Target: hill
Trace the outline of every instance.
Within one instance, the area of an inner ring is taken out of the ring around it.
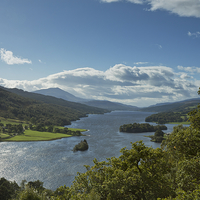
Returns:
[[[32,93],[35,93],[45,95],[52,96],[54,97],[63,99],[67,101],[77,102],[81,102],[88,101],[87,99],[80,98],[73,95],[68,92],[64,91],[59,88],[47,88],[49,89],[44,89],[35,91]]]
[[[99,100],[95,100],[83,99],[75,96],[67,92],[62,90],[59,88],[51,88],[47,89],[39,90],[32,92],[34,93],[51,96],[58,98],[64,99],[65,100],[74,102],[78,102],[82,104],[99,108],[110,110],[129,110],[133,111],[138,110],[138,107],[134,106],[127,105],[119,103],[109,101]]]
[[[187,113],[189,112],[197,106],[200,102],[200,98],[193,98],[195,99],[190,99],[182,101],[180,101],[172,103],[165,103],[160,105],[160,104],[147,107],[139,109],[140,111],[151,112],[182,112]]]
[[[126,110],[135,111],[139,109],[139,108],[135,106],[127,105],[115,102],[106,101],[96,100],[92,100],[87,102],[82,102],[83,104],[92,106],[104,109],[113,110],[111,111],[116,110]]]
[[[145,122],[156,122],[160,124],[171,123],[180,123],[184,124],[189,123],[188,120],[188,113],[195,109],[200,102],[200,98],[194,98],[196,99],[191,99],[177,102],[173,103],[168,103],[160,104],[152,106],[146,108],[140,109],[140,111],[155,112],[159,112],[157,113],[147,117],[145,120]]]
[[[86,117],[88,113],[94,114],[92,113],[101,114],[107,111],[102,109],[89,106],[77,103],[65,101],[65,100],[38,94],[26,92],[22,90],[16,89],[11,89],[0,87],[0,116],[6,118],[18,119],[27,121],[31,121],[37,123],[42,123],[46,125],[68,125],[72,121],[77,120],[81,117]]]

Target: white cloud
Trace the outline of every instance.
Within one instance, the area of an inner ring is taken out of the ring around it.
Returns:
[[[181,70],[192,73],[192,74],[195,73],[200,73],[200,68],[198,67],[189,67],[177,66],[178,69]]]
[[[143,4],[144,2],[144,0],[126,0],[132,3],[139,4]]]
[[[200,32],[192,33],[188,31],[188,36],[191,36],[189,37],[193,36],[197,38],[198,37],[200,37]]]
[[[128,1],[129,2],[137,4],[142,4],[150,6],[150,9],[145,9],[151,11],[161,10],[165,10],[183,17],[200,17],[200,1],[198,0],[124,0],[124,2]],[[112,2],[117,2],[114,0],[102,0],[103,2],[107,2],[111,3]]]
[[[149,63],[147,62],[136,62],[133,64],[140,65],[144,65]]]
[[[43,62],[43,61],[39,59],[38,61],[43,64],[46,64],[46,62]]]
[[[78,96],[83,98],[115,101],[135,105],[146,106],[150,104],[150,102],[173,101],[197,96],[197,92],[199,85],[197,86],[198,80],[190,78],[184,73],[175,73],[172,68],[164,66],[159,66],[133,67],[122,64],[118,64],[105,71],[96,70],[92,68],[80,68],[61,72],[33,81],[25,81],[0,79],[0,85],[7,87],[16,87],[28,91],[33,91],[35,90],[53,87],[58,87],[75,95],[79,94]],[[180,70],[183,70],[180,65]]]
[[[153,11],[160,9],[162,10],[163,9],[168,11],[172,13],[178,14],[179,16],[192,17],[200,17],[200,1],[198,0],[147,0],[151,6],[150,10]]]
[[[101,0],[101,2],[110,3],[114,2],[118,2],[122,0]]]
[[[27,59],[23,59],[15,56],[13,56],[13,52],[5,50],[6,49],[2,48],[0,49],[1,59],[1,60],[8,64],[9,65],[18,64],[22,64],[26,63],[31,64],[33,63],[31,61]]]

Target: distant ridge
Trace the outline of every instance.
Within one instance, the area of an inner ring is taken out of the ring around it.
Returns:
[[[5,88],[1,86],[0,87],[2,89],[10,92],[21,96],[23,97],[32,99],[38,101],[48,104],[54,104],[54,105],[67,107],[71,109],[75,109],[78,112],[83,112],[86,114],[90,113],[91,114],[95,113],[98,114],[108,112],[108,110],[97,108],[90,106],[85,105],[77,102],[73,102],[64,100],[65,99],[58,98],[51,96],[44,95],[31,92],[24,91],[20,89],[14,88]]]
[[[32,92],[35,93],[45,95],[52,96],[54,97],[63,99],[67,101],[77,102],[81,102],[88,101],[87,99],[80,98],[73,95],[67,92],[62,90],[59,88],[50,88],[46,89],[43,89]]]
[[[142,108],[138,111],[153,112],[178,112],[182,111],[181,112],[187,109],[189,110],[190,107],[194,107],[198,105],[200,102],[200,98],[191,98],[193,99],[182,100],[184,101],[179,101],[171,103],[164,103],[158,104],[143,108]]]
[[[68,92],[64,91],[59,88],[48,88],[50,89],[45,89],[39,90],[32,92],[34,93],[51,96],[58,98],[60,98],[68,101],[77,102],[86,105],[103,109],[106,109],[111,111],[116,110],[126,110],[135,111],[139,109],[139,108],[135,106],[127,105],[120,103],[103,100],[92,100],[80,98],[73,95]]]
[[[83,104],[88,105],[95,107],[111,110],[124,110],[135,111],[139,110],[139,108],[135,106],[127,105],[120,103],[107,101],[105,100],[90,100],[92,101],[84,102],[83,103]]]
[[[89,106],[74,102],[65,101],[65,100],[39,94],[31,93],[20,90],[15,88],[11,89],[0,87],[0,117],[12,119],[16,119],[22,121],[30,122],[34,124],[53,125],[62,126],[71,124],[71,121],[79,120],[82,117],[87,117],[87,114],[102,114],[109,111],[106,110]]]

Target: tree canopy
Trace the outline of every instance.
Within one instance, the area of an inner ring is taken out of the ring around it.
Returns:
[[[96,159],[94,159],[94,166],[86,166],[86,173],[78,173],[73,183],[70,187],[62,186],[53,192],[45,189],[42,182],[38,181],[34,182],[30,182],[24,186],[19,187],[15,182],[10,182],[3,178],[0,181],[0,197],[3,197],[2,200],[6,200],[10,198],[17,200],[25,200],[29,199],[42,200],[52,199],[59,200],[75,200],[79,199],[84,200],[88,199],[103,200],[129,200],[133,199],[138,200],[181,200],[200,200],[200,128],[199,126],[200,122],[199,118],[200,114],[199,106],[190,116],[191,126],[187,127],[184,127],[180,125],[174,128],[172,133],[162,143],[161,148],[154,149],[151,147],[146,147],[142,141],[132,143],[132,149],[123,148],[119,157],[115,157],[109,158],[105,161],[100,162]]]

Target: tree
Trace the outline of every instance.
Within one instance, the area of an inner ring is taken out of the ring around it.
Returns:
[[[173,155],[176,160],[188,159],[198,155],[200,151],[200,131],[190,128],[192,127],[187,127],[187,128],[180,125],[176,127],[175,126],[173,131],[162,144],[162,148],[167,150],[169,154]]]
[[[83,199],[92,192],[94,193],[102,199],[144,199],[155,199],[159,197],[168,197],[169,195],[174,196],[174,193],[171,187],[171,181],[167,176],[170,172],[171,167],[171,163],[167,161],[167,153],[163,151],[160,148],[154,149],[150,147],[146,147],[141,141],[132,144],[132,149],[128,150],[124,147],[121,151],[122,154],[119,158],[113,157],[107,160],[109,161],[98,162],[95,158],[94,163],[94,167],[86,166],[86,173],[79,173],[75,179],[74,183],[70,188],[66,188],[65,194],[70,198],[78,199],[80,196]]]
[[[42,192],[45,188],[43,186],[43,182],[42,182],[38,180],[36,181],[33,182],[33,181],[28,182],[27,186],[30,188],[32,188],[38,191],[38,192]]]
[[[20,188],[19,187],[16,182],[11,182],[5,179],[6,178],[1,178],[0,181],[0,200],[8,200],[14,197],[15,197],[17,190],[18,192]]]
[[[191,124],[191,127],[194,129],[200,130],[200,104],[199,104],[196,109],[195,109],[189,113],[189,120]],[[199,89],[198,93],[200,96],[200,86]]]
[[[164,136],[164,132],[162,130],[158,129],[154,134],[155,137],[159,137],[159,136],[163,137]]]

